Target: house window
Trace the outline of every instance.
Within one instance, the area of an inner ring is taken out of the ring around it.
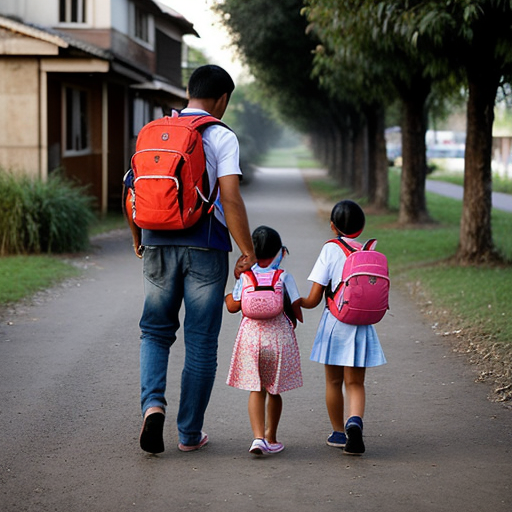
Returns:
[[[140,44],[145,47],[152,50],[154,43],[154,29],[155,31],[154,17],[135,2],[129,2],[129,10],[130,24],[129,35]]]
[[[134,21],[135,23],[134,32],[134,36],[142,41],[149,43],[150,40],[149,35],[149,18],[148,13],[142,10],[139,6],[135,5],[135,17]]]
[[[151,104],[146,100],[142,98],[135,98],[133,102],[133,116],[132,135],[135,136],[137,135],[142,127],[149,122],[152,121],[152,111]]]
[[[88,111],[88,96],[87,91],[81,89],[70,87],[65,87],[64,92],[64,98],[65,142],[64,140],[65,153],[71,154],[74,153],[83,153],[88,152],[89,148]]]
[[[86,19],[86,0],[60,0],[59,21],[62,23],[85,23]]]

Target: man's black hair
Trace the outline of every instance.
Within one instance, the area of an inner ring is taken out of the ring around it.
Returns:
[[[282,248],[282,242],[279,233],[272,228],[265,226],[258,226],[252,234],[252,238],[257,259],[266,259],[275,257]]]
[[[216,65],[205,65],[196,69],[191,75],[188,86],[188,93],[190,98],[197,99],[219,99],[223,94],[227,93],[229,99],[235,87],[235,85],[230,75],[222,68]]]

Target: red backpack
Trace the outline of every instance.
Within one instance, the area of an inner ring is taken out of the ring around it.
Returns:
[[[326,299],[329,310],[338,320],[351,325],[369,325],[377,323],[382,319],[389,307],[388,299],[390,282],[387,260],[383,254],[372,249],[376,243],[376,239],[370,239],[363,245],[358,244],[357,248],[350,245],[342,239],[331,239],[327,243],[336,243],[344,252],[347,257],[342,274],[342,280],[334,291],[332,292],[330,282],[326,289]]]
[[[131,209],[134,222],[141,228],[155,230],[179,230],[191,227],[205,214],[212,211],[218,188],[217,183],[211,194],[202,140],[202,132],[208,126],[219,124],[224,125],[217,119],[209,115],[190,115],[174,116],[166,116],[146,124],[141,130],[137,138],[136,151],[132,158],[133,179],[131,195],[128,199],[127,210]]]

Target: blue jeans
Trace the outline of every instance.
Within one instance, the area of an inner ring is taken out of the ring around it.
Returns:
[[[228,252],[177,246],[150,246],[145,248],[143,265],[145,298],[143,313],[140,321],[141,335],[140,358],[142,415],[150,407],[165,407],[167,403],[165,397],[168,364],[170,349],[176,339],[176,332],[179,327],[178,313],[183,302],[185,307],[184,331],[185,359],[181,382],[181,394],[177,422],[180,443],[193,446],[199,442],[205,414],[216,374],[218,339],[221,323],[228,269]]]

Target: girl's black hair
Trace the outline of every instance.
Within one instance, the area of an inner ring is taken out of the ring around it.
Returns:
[[[359,234],[365,226],[365,216],[363,211],[359,205],[353,201],[349,200],[342,200],[333,207],[331,214],[331,220],[336,228],[344,235],[349,236]]]
[[[223,94],[227,93],[229,98],[235,87],[235,85],[230,75],[222,68],[216,65],[205,65],[196,69],[192,74],[189,80],[188,87],[188,93],[190,98],[199,99],[219,99]]]
[[[265,259],[274,257],[282,248],[282,242],[279,233],[274,229],[267,226],[259,226],[253,231],[252,236],[256,257],[259,259]]]

